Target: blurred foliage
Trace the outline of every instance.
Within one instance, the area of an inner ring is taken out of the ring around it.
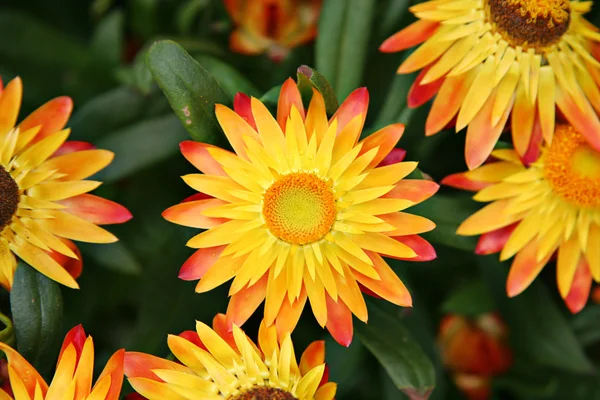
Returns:
[[[97,177],[105,182],[98,193],[130,208],[135,218],[127,224],[108,228],[122,239],[116,245],[82,245],[85,264],[78,291],[55,286],[24,266],[19,268],[13,293],[0,295],[0,309],[14,320],[18,349],[45,374],[58,353],[58,339],[80,322],[95,339],[98,369],[118,347],[167,356],[166,335],[193,328],[195,319],[207,322],[227,307],[227,287],[221,287],[206,294],[194,294],[195,283],[178,280],[176,272],[192,251],[183,245],[195,232],[164,221],[160,212],[193,193],[178,177],[194,170],[179,154],[178,143],[189,137],[224,144],[222,134],[211,118],[212,103],[202,105],[202,98],[231,104],[237,90],[259,97],[273,110],[281,82],[296,75],[299,65],[313,66],[321,75],[314,78],[303,72],[302,83],[308,89],[312,85],[327,93],[322,76],[328,80],[340,101],[357,86],[368,86],[371,104],[364,135],[390,123],[401,122],[408,126],[399,145],[408,150],[407,160],[418,160],[420,169],[438,181],[447,174],[466,169],[463,159],[464,135],[448,131],[425,139],[423,127],[428,108],[407,109],[406,95],[415,75],[395,75],[396,68],[409,52],[383,55],[376,50],[385,38],[411,22],[407,0],[325,0],[316,42],[296,49],[279,64],[261,56],[247,57],[229,52],[228,39],[231,23],[220,0],[93,0],[30,1],[10,0],[0,6],[0,74],[5,82],[19,74],[25,85],[22,117],[52,97],[69,94],[76,103],[70,124],[73,139],[90,141],[117,154],[114,163]],[[470,315],[497,309],[509,326],[516,364],[508,373],[494,380],[495,399],[600,399],[600,305],[590,305],[576,316],[570,315],[556,294],[553,268],[546,268],[534,285],[517,298],[507,299],[504,287],[508,266],[497,261],[497,256],[479,257],[473,254],[475,239],[454,236],[457,224],[479,207],[467,194],[442,187],[438,195],[411,210],[432,219],[439,227],[425,236],[437,248],[438,260],[420,264],[395,261],[391,263],[414,295],[414,308],[402,309],[376,300],[370,302],[371,325],[355,320],[357,335],[349,349],[337,345],[306,312],[293,335],[298,349],[319,338],[325,338],[332,380],[339,384],[337,399],[393,400],[407,397],[398,388],[408,383],[425,391],[435,383],[432,399],[462,399],[443,369],[435,343],[438,322],[446,311]],[[206,114],[186,125],[184,105],[192,102]],[[251,336],[257,331],[261,311],[244,326]],[[179,57],[187,65],[186,76],[169,69]],[[153,45],[159,38],[178,42],[179,47]],[[163,63],[150,72],[145,61],[157,57]],[[189,99],[168,95],[175,83]],[[25,309],[26,298],[41,299],[36,309]],[[600,23],[600,13],[595,7],[589,20]],[[25,319],[35,330],[19,329]],[[166,91],[166,98],[155,82]]]

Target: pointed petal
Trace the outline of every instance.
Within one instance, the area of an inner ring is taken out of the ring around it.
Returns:
[[[354,276],[358,282],[378,296],[394,304],[405,307],[412,307],[412,302],[411,295],[406,287],[397,275],[379,254],[371,252],[367,252],[367,254],[373,262],[373,267],[379,276],[379,280],[368,277],[354,270]]]
[[[409,200],[416,204],[421,202],[433,196],[439,190],[439,185],[433,181],[423,180],[406,179],[397,183],[396,187],[382,197],[385,198],[396,198]]]
[[[290,115],[292,107],[293,105],[298,110],[303,121],[305,118],[305,114],[301,96],[296,84],[292,78],[288,78],[282,86],[278,102],[277,115],[277,120],[282,130],[286,130],[287,121]]]
[[[438,257],[437,256],[435,250],[431,244],[427,241],[421,237],[417,235],[408,235],[404,236],[397,236],[392,238],[412,249],[416,253],[416,257],[402,258],[398,258],[402,260],[419,262],[430,261]]]
[[[201,279],[205,274],[214,264],[219,258],[222,252],[228,246],[225,245],[221,246],[198,249],[192,256],[187,259],[181,268],[178,276],[180,279],[188,281]]]
[[[378,148],[377,153],[373,159],[368,165],[367,168],[373,168],[381,163],[390,153],[400,139],[403,133],[405,128],[404,124],[399,123],[397,124],[392,124],[385,127],[370,135],[361,142],[362,146],[358,156],[360,156],[374,148]]]
[[[74,152],[90,150],[95,149],[95,146],[90,143],[82,141],[65,141],[51,157],[56,157]]]
[[[63,129],[66,125],[73,109],[73,100],[69,97],[64,96],[52,99],[40,107],[32,113],[19,124],[20,131],[25,131],[36,126],[41,125],[41,129],[34,139],[33,144],[47,136]]]
[[[364,87],[355,90],[346,98],[329,121],[330,125],[335,118],[338,124],[337,127],[337,133],[339,134],[353,118],[362,114],[363,116],[362,120],[363,124],[366,117],[369,101],[369,95],[368,90]],[[359,135],[362,130],[362,123],[359,130]]]
[[[180,150],[186,159],[199,170],[206,174],[224,176],[228,175],[223,170],[221,166],[210,154],[207,149],[216,147],[209,144],[201,143],[193,141],[185,141],[180,143]]]
[[[500,252],[508,240],[518,223],[515,223],[508,226],[486,233],[482,234],[476,246],[475,253],[479,255],[488,255],[494,253]]]
[[[516,255],[509,272],[506,285],[507,294],[509,297],[513,297],[521,293],[530,285],[540,272],[548,261],[550,255],[539,261],[537,261],[538,246],[538,241],[534,240],[527,245]]]
[[[190,201],[178,204],[169,208],[162,213],[163,218],[169,221],[180,225],[204,229],[208,229],[216,227],[228,221],[226,218],[215,218],[204,216],[202,212],[209,209],[223,205],[228,204],[228,203],[222,200],[212,198],[202,200]]]
[[[91,150],[79,151],[53,157],[40,166],[39,170],[55,170],[66,175],[59,180],[81,180],[87,178],[92,175],[101,170],[110,164],[114,157],[114,153],[106,150],[95,149]]]
[[[251,98],[243,93],[239,92],[234,96],[234,102],[233,106],[235,112],[241,116],[250,126],[257,130],[257,127],[252,113],[251,104]]]
[[[229,321],[237,326],[242,326],[256,310],[265,299],[268,279],[268,272],[263,277],[254,284],[241,290],[233,295],[230,300],[228,305],[226,314]]]
[[[493,183],[484,182],[476,181],[469,179],[466,173],[456,173],[448,176],[442,179],[441,184],[459,189],[467,190],[472,191],[478,191],[492,185]]]
[[[260,140],[256,131],[240,116],[228,107],[217,103],[215,107],[215,112],[217,119],[223,130],[227,138],[237,155],[245,159],[248,159],[245,149],[244,137],[249,137],[260,143]]]
[[[427,102],[437,94],[445,80],[443,77],[428,83],[422,83],[423,78],[424,78],[434,64],[434,62],[422,70],[421,70],[410,88],[407,99],[407,103],[408,107],[413,108],[419,107]]]
[[[567,306],[573,314],[577,313],[583,309],[587,302],[590,293],[592,282],[592,276],[588,264],[583,257],[579,261],[573,280],[571,287],[568,294],[564,299]]]
[[[347,347],[351,344],[353,335],[352,313],[339,297],[337,301],[332,300],[330,296],[326,294],[327,309],[328,315],[328,319],[326,327],[336,341],[341,345]]]
[[[8,83],[8,84],[0,94],[0,110],[3,110],[0,114],[0,135],[4,135],[15,126],[21,105],[22,95],[22,82],[20,78],[16,77]]]
[[[396,33],[387,39],[380,45],[379,49],[381,52],[388,53],[397,52],[414,46],[425,41],[431,37],[439,27],[440,23],[436,21],[418,20],[400,31]]]
[[[90,194],[84,194],[62,200],[58,202],[68,208],[65,211],[98,225],[109,224],[119,224],[129,221],[132,217],[131,213],[123,206],[115,202]]]

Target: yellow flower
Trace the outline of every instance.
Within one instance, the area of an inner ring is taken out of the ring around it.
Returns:
[[[123,378],[124,349],[117,351],[108,361],[104,369],[98,378],[95,384],[92,388],[92,379],[94,371],[94,350],[92,338],[86,335],[84,329],[79,325],[71,330],[66,336],[61,349],[54,378],[49,386],[39,374],[20,354],[5,343],[0,343],[0,349],[7,357],[8,374],[11,394],[0,388],[0,398],[4,399],[27,400],[59,399],[64,400],[119,400]]]
[[[385,52],[399,51],[424,42],[399,68],[398,73],[407,73],[422,69],[409,94],[409,105],[416,106],[423,104],[437,94],[426,124],[426,135],[433,135],[450,123],[456,115],[456,131],[468,125],[465,154],[467,165],[472,169],[482,164],[492,151],[510,115],[515,150],[527,163],[536,157],[525,157],[528,149],[537,149],[543,140],[551,144],[555,121],[555,104],[569,121],[589,142],[595,149],[600,150],[600,122],[596,114],[600,109],[600,65],[597,60],[600,54],[598,29],[582,18],[592,7],[592,1],[544,0],[436,0],[412,6],[411,10],[419,20],[388,39],[380,48]]]
[[[492,202],[463,222],[456,233],[463,235],[482,235],[476,251],[480,254],[488,254],[501,251],[500,260],[506,260],[516,255],[509,274],[507,284],[508,295],[512,297],[525,290],[557,250],[557,281],[560,294],[572,312],[578,312],[586,303],[590,290],[592,279],[600,282],[600,152],[594,150],[580,133],[570,125],[557,124],[552,145],[543,148],[541,157],[527,168],[522,164],[514,150],[495,150],[491,155],[501,161],[490,163],[471,171],[446,177],[443,183],[457,187],[479,190],[474,199],[478,201]]]
[[[236,154],[213,146],[194,142],[184,142],[181,147],[183,155],[203,173],[183,176],[185,183],[202,193],[162,213],[169,221],[206,230],[188,241],[187,246],[200,249],[183,266],[179,277],[188,280],[201,279],[196,288],[196,292],[206,292],[234,278],[230,291],[231,298],[227,313],[232,323],[241,326],[266,298],[265,320],[268,327],[275,322],[280,335],[293,331],[308,298],[315,316],[321,326],[326,326],[339,343],[348,345],[352,338],[352,312],[362,321],[367,321],[367,311],[361,288],[402,306],[411,306],[411,298],[405,287],[380,255],[418,261],[430,260],[436,256],[433,247],[416,234],[435,228],[431,221],[401,211],[433,195],[439,186],[433,182],[422,180],[401,180],[416,168],[416,162],[397,162],[377,167],[393,149],[405,129],[402,124],[389,125],[358,143],[369,102],[366,89],[358,89],[347,98],[333,117],[328,122],[322,95],[315,91],[306,114],[296,84],[290,79],[282,86],[276,120],[259,100],[237,95],[234,111],[219,104],[216,108],[217,118]]]
[[[230,46],[233,51],[244,54],[253,55],[266,53],[275,61],[279,61],[286,57],[290,50],[312,40],[317,32],[317,23],[323,0],[224,0],[227,10],[236,26],[230,37]]]
[[[118,238],[96,225],[126,222],[132,217],[129,211],[116,203],[86,193],[100,186],[101,182],[84,180],[108,165],[114,157],[112,152],[94,149],[88,142],[67,141],[70,130],[64,129],[72,109],[72,100],[66,96],[53,99],[35,111],[15,127],[20,108],[22,95],[22,84],[20,78],[15,78],[3,89],[0,81],[0,195],[3,199],[0,203],[0,284],[10,290],[17,264],[14,254],[46,276],[69,287],[77,288],[76,277],[82,271],[77,248],[69,239],[94,243],[112,243]]]
[[[168,339],[169,348],[181,364],[144,353],[129,352],[125,353],[125,374],[133,388],[140,394],[150,400],[176,399],[235,400],[332,400],[336,392],[336,383],[328,382],[328,374],[325,362],[324,341],[313,342],[304,352],[298,366],[290,334],[279,344],[274,326],[267,327],[264,322],[259,326],[258,347],[235,325],[232,332],[228,330],[226,316],[218,313],[213,322],[213,329],[198,321],[196,325],[196,332],[188,331],[178,336],[170,335]]]

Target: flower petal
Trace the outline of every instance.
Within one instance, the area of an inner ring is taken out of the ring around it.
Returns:
[[[326,294],[326,298],[328,318],[326,326],[327,329],[335,340],[341,345],[347,347],[351,344],[353,336],[353,332],[352,313],[339,297],[336,303],[328,294]]]
[[[251,104],[251,98],[243,93],[239,92],[234,96],[234,102],[233,106],[235,112],[241,116],[250,126],[257,130],[257,127],[252,113]]]
[[[476,246],[475,253],[479,255],[488,255],[494,253],[500,252],[510,237],[512,233],[519,223],[515,223],[508,226],[489,232],[482,234]]]
[[[551,255],[551,254],[539,261],[537,260],[538,248],[538,244],[537,240],[533,240],[521,250],[516,255],[509,272],[506,285],[507,294],[509,297],[513,297],[521,293],[530,285],[540,272],[548,261]]]
[[[268,277],[268,273],[265,273],[262,278],[255,283],[242,289],[233,295],[230,300],[228,305],[226,314],[229,321],[237,326],[242,326],[256,310],[265,299]]]
[[[109,224],[119,224],[130,220],[132,216],[128,209],[117,203],[91,194],[84,194],[62,200],[58,202],[68,208],[65,211],[98,225]]]
[[[346,125],[356,117],[362,114],[362,123],[358,131],[358,135],[362,131],[362,127],[366,118],[369,101],[369,94],[367,88],[362,87],[353,91],[343,102],[329,121],[330,126],[335,118],[337,121],[337,133],[339,134],[346,126]]]
[[[396,198],[409,200],[416,204],[422,202],[435,194],[439,190],[439,185],[433,181],[423,180],[406,179],[397,183],[395,188],[381,197],[386,198]]]
[[[22,95],[22,82],[20,78],[16,77],[8,83],[8,84],[0,94],[0,110],[3,110],[0,114],[0,135],[4,135],[15,126],[21,105]]]
[[[218,260],[226,245],[206,248],[196,250],[193,255],[188,258],[180,269],[178,277],[183,280],[189,281],[201,279],[205,274],[214,264]]]
[[[390,153],[402,136],[406,125],[400,123],[389,125],[381,129],[370,135],[361,142],[362,146],[359,152],[358,156],[363,154],[374,148],[378,148],[377,153],[373,159],[368,165],[367,168],[372,168],[379,165]]]
[[[421,237],[417,235],[408,235],[404,236],[397,236],[392,238],[412,249],[416,253],[416,257],[400,258],[399,259],[403,260],[419,262],[427,261],[431,261],[437,257],[435,250],[431,244],[427,241]]]
[[[63,96],[52,99],[40,107],[23,120],[19,125],[20,131],[25,131],[41,124],[41,129],[33,140],[33,144],[47,136],[63,129],[66,125],[73,109],[73,100],[69,97]]]
[[[282,130],[285,132],[288,118],[290,117],[292,106],[295,106],[303,120],[305,119],[305,114],[301,96],[297,86],[293,79],[288,78],[282,86],[278,101],[277,116],[277,120]]]
[[[572,313],[577,313],[583,309],[587,302],[591,288],[592,282],[592,277],[588,263],[585,260],[585,258],[581,257],[578,264],[569,293],[564,299],[567,306]]]
[[[423,78],[424,78],[434,64],[432,63],[420,72],[411,86],[407,98],[407,105],[411,108],[417,108],[424,104],[431,99],[437,94],[445,80],[443,77],[428,83],[422,83]]]
[[[211,198],[208,199],[184,202],[168,208],[167,210],[163,211],[162,216],[169,221],[180,225],[204,229],[209,229],[220,225],[228,221],[226,218],[215,218],[203,216],[202,211],[229,203],[218,199]]]
[[[185,141],[180,143],[180,151],[186,159],[200,171],[206,174],[212,175],[227,176],[219,163],[212,157],[207,149],[216,147],[209,144],[201,143],[193,141]]]

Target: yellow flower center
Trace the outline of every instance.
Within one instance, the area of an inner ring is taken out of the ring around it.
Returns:
[[[13,216],[17,210],[20,196],[19,195],[19,190],[18,186],[9,173],[0,165],[0,230],[10,223]]]
[[[256,387],[230,398],[230,400],[297,400],[297,398],[290,393],[286,391],[277,388],[265,387]]]
[[[545,48],[558,42],[568,29],[570,21],[570,7],[569,0],[486,0],[486,8],[488,19],[495,29],[509,44],[515,47],[520,46],[526,49],[532,48],[539,52]]]
[[[330,185],[312,173],[299,172],[282,176],[269,187],[263,196],[263,213],[266,224],[271,233],[282,240],[291,243],[300,245],[318,241],[330,231],[336,217],[336,211],[335,198]]]
[[[543,157],[544,175],[554,192],[573,205],[581,207],[600,207],[600,153],[590,147],[583,136],[572,127],[568,125],[557,125],[551,146],[545,150]]]

